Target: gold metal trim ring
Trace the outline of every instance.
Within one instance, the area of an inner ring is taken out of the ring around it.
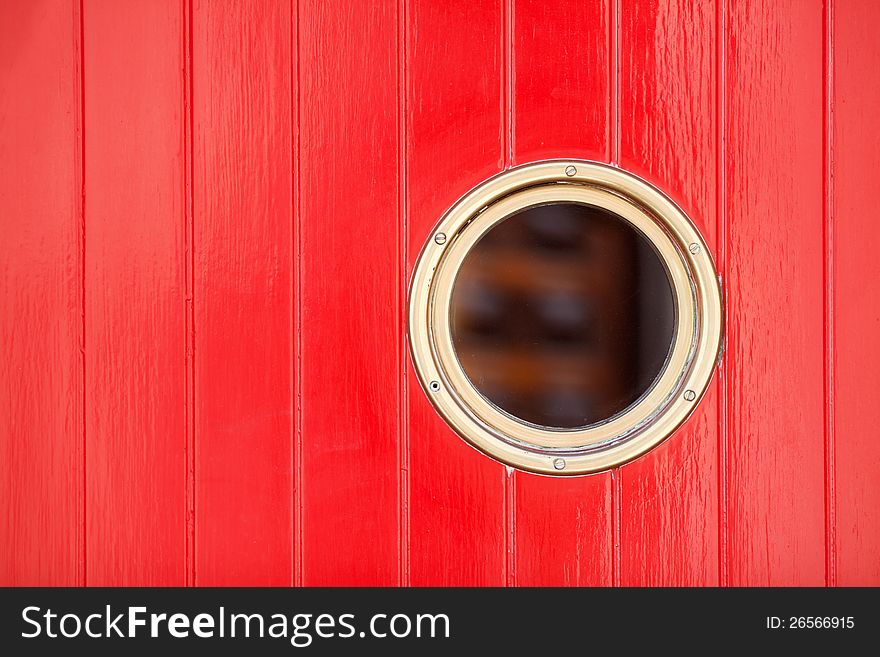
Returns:
[[[444,215],[422,249],[412,278],[409,301],[409,341],[416,372],[427,395],[444,419],[472,446],[504,463],[523,470],[551,475],[576,475],[606,470],[638,457],[668,438],[690,415],[707,388],[718,357],[723,322],[721,293],[714,264],[702,236],[682,210],[659,190],[632,174],[601,163],[577,160],[551,160],[520,166],[493,177],[466,194]],[[647,393],[625,411],[603,422],[576,429],[556,429],[529,424],[502,411],[480,394],[465,373],[454,350],[450,320],[450,304],[456,276],[467,254],[488,231],[509,216],[526,208],[560,202],[579,203],[606,209],[631,223],[654,247],[666,268],[674,292],[676,327],[671,349],[662,373]]]

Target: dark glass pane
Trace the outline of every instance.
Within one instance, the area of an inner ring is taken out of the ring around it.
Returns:
[[[646,393],[662,371],[674,337],[674,304],[672,288],[662,261],[645,237],[625,220],[605,210],[577,204],[563,203],[531,208],[510,216],[486,234],[465,258],[454,287],[451,312],[454,345],[463,368],[478,390],[499,408],[527,422],[555,428],[577,428],[603,421],[625,410]]]

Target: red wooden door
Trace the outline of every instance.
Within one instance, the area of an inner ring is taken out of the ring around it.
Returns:
[[[880,584],[880,303],[880,232],[874,219],[874,193],[880,183],[880,44],[875,35],[880,5],[870,0],[585,0],[372,0],[228,0],[0,0],[0,584],[91,585],[536,585],[817,585]],[[638,174],[668,193],[698,224],[718,264],[725,297],[727,345],[706,399],[674,437],[639,460],[604,474],[562,479],[511,471],[465,444],[434,411],[417,382],[405,345],[406,288],[419,250],[442,213],[466,190],[507,167],[555,156],[605,161]]]

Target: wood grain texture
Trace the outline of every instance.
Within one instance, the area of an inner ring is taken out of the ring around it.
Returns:
[[[420,250],[443,212],[468,190],[503,167],[502,143],[502,16],[500,3],[462,0],[439,4],[430,0],[410,0],[406,6],[406,43],[407,231],[407,281]],[[409,550],[410,582],[414,585],[502,585],[506,580],[505,468],[471,448],[447,426],[429,403],[410,364],[407,369],[409,446]]]
[[[817,2],[730,2],[727,18],[726,113],[727,269],[725,273],[728,322],[726,362],[729,368],[727,399],[729,444],[729,564],[731,585],[822,585],[825,580],[823,265],[823,105],[823,3]]]
[[[29,2],[0,1],[0,153],[0,335],[0,519],[0,586],[75,585],[82,581],[82,498],[83,492],[81,230],[80,20],[77,2]]]
[[[716,253],[716,4],[709,2],[694,3],[686,0],[647,0],[623,3],[620,26],[620,165],[653,183],[678,203],[696,224],[712,252]],[[621,469],[621,580],[622,585],[659,586],[717,585],[718,581],[718,437],[716,380],[694,414],[663,446]]]
[[[196,585],[290,585],[293,580],[293,528],[292,455],[294,418],[293,371],[293,190],[292,21],[289,2],[238,1],[221,3],[195,2],[193,14],[193,173],[195,380]]]
[[[111,0],[87,2],[84,10],[85,122],[85,218],[86,524],[87,584],[92,585],[181,585],[185,583],[186,493],[185,371],[184,134],[184,16],[181,2],[122,3]]]
[[[609,4],[600,0],[578,3],[521,0],[512,4],[510,70],[511,102],[507,118],[512,165],[561,156],[605,161],[609,152],[609,97],[610,91]],[[605,474],[561,480],[516,471],[511,480],[515,489],[511,533],[513,542],[515,574],[507,582],[523,586],[570,585],[585,586],[611,584],[612,559],[611,475]]]
[[[880,306],[877,301],[877,291],[880,287],[880,231],[876,219],[876,192],[880,184],[880,136],[877,109],[880,104],[880,44],[875,33],[880,17],[880,4],[861,0],[853,2],[834,2],[831,36],[832,49],[831,140],[830,236],[833,261],[829,279],[833,299],[828,327],[831,333],[834,470],[832,491],[835,516],[836,543],[832,543],[839,586],[880,585],[880,462],[880,409],[877,402],[880,391]]]
[[[306,585],[392,585],[398,583],[399,529],[398,441],[400,345],[404,337],[400,319],[400,264],[398,236],[398,18],[396,1],[330,4],[316,0],[300,2],[301,166],[301,200],[302,352],[301,363],[303,452],[302,457],[302,582]],[[343,537],[349,548],[333,545]]]

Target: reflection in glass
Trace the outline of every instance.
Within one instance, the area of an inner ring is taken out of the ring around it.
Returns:
[[[491,402],[513,416],[538,425],[565,429],[582,427],[603,421],[625,410],[646,393],[662,371],[674,337],[674,302],[671,284],[663,264],[648,240],[625,220],[603,209],[572,203],[560,203],[524,209],[496,225],[468,253],[456,279],[451,306],[452,337],[460,361],[471,382]]]

